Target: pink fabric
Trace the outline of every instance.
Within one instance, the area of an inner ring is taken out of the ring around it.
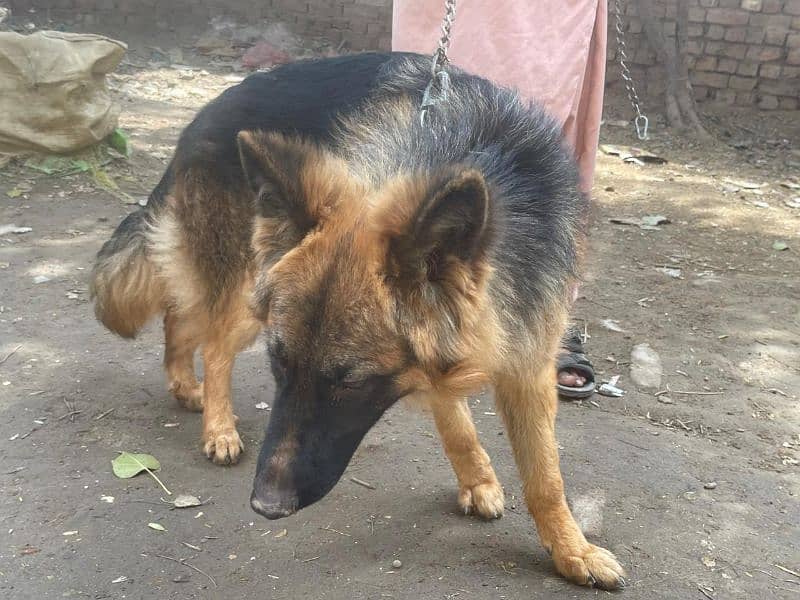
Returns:
[[[458,5],[449,55],[452,62],[468,71],[485,77],[501,85],[517,89],[523,97],[538,101],[563,124],[565,138],[574,149],[581,173],[581,188],[588,193],[592,183],[602,110],[606,49],[607,0],[461,0]],[[394,0],[392,44],[394,50],[432,53],[441,34],[439,28],[445,11],[442,0]]]

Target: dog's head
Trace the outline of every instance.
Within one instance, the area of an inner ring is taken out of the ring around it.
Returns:
[[[353,176],[344,163],[316,145],[275,134],[240,133],[239,144],[244,172],[258,204],[254,232],[255,276],[254,311],[266,326],[269,355],[276,385],[271,417],[258,461],[251,502],[254,510],[271,519],[286,516],[322,498],[337,482],[364,435],[397,399],[422,390],[461,395],[483,385],[484,375],[465,358],[473,353],[483,327],[486,280],[489,270],[485,254],[492,235],[489,189],[479,171],[465,167],[437,173],[405,174],[375,190]]]

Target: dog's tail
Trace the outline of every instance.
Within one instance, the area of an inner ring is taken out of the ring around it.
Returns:
[[[163,205],[172,177],[172,164],[149,198],[147,206],[127,215],[98,253],[91,276],[90,291],[94,303],[96,316],[108,329],[125,338],[133,338],[148,321],[164,309],[165,287],[154,263],[148,256],[148,234],[154,218]]]

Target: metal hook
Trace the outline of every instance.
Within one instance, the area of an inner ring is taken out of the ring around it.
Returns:
[[[641,115],[641,114],[636,117],[634,122],[638,139],[643,141],[648,139],[648,129],[649,123],[648,119],[645,115]]]

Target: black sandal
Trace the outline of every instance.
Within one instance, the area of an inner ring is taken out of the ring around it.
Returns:
[[[557,362],[557,371],[572,370],[577,372],[586,379],[586,383],[580,387],[557,384],[558,396],[564,400],[578,400],[590,397],[595,392],[595,375],[592,364],[584,352],[580,334],[574,330],[569,330],[562,340],[562,351]]]

